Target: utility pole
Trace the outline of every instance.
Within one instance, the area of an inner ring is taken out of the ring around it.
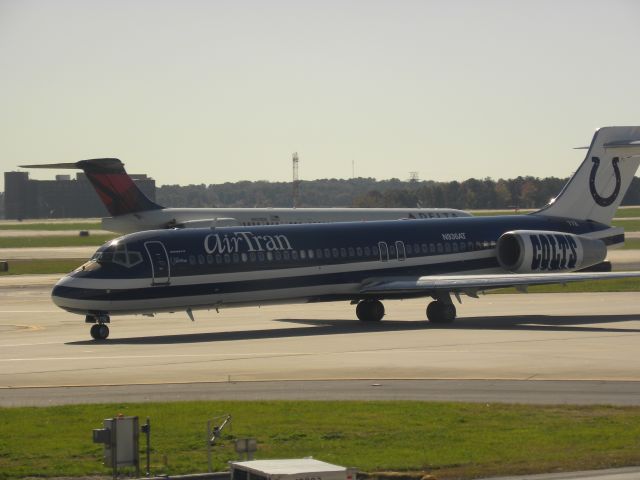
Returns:
[[[293,166],[293,179],[292,188],[293,190],[292,195],[292,199],[293,207],[296,208],[299,202],[299,160],[297,152],[294,152],[292,160]]]

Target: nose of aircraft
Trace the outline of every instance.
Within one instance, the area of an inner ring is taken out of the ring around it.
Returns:
[[[51,297],[53,302],[59,307],[63,309],[68,310],[71,306],[70,302],[71,298],[69,294],[69,285],[73,280],[71,276],[67,275],[62,278],[55,284],[51,293]]]

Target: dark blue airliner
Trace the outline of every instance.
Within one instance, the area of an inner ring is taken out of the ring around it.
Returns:
[[[193,319],[192,310],[279,303],[300,303],[345,300],[357,305],[356,316],[362,321],[379,321],[384,317],[383,299],[433,297],[425,313],[431,322],[453,322],[457,312],[450,296],[460,299],[461,293],[476,298],[478,292],[494,288],[613,278],[640,277],[640,272],[575,272],[603,262],[608,248],[624,243],[624,230],[611,226],[611,221],[640,163],[640,127],[605,127],[596,132],[584,161],[556,199],[544,208],[530,215],[323,224],[154,230],[128,234],[101,246],[91,260],[60,280],[52,292],[53,301],[62,308],[85,316],[95,340],[108,338],[110,315],[184,311]]]

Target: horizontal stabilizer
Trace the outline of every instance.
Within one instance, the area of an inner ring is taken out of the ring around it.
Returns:
[[[79,169],[85,171],[85,173],[125,173],[124,165],[118,158],[101,158],[97,159],[93,159],[83,160],[73,163],[44,164],[30,165],[21,165],[20,168],[38,168],[61,169]]]
[[[603,148],[624,148],[622,147],[640,148],[640,141],[636,140],[623,140],[621,141],[616,141],[603,144]],[[579,147],[574,147],[573,150],[587,150],[591,147],[587,146],[583,146]]]
[[[621,141],[616,141],[603,144],[604,148],[616,148],[631,147],[640,148],[640,140],[625,140]]]
[[[55,164],[48,164],[26,165],[21,165],[18,167],[25,168],[36,168],[59,169],[79,169],[78,163],[59,163]]]

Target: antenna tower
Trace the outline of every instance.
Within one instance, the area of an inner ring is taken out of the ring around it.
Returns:
[[[293,207],[296,208],[298,204],[299,200],[299,160],[297,152],[294,152],[292,157],[293,171],[293,175],[292,188],[293,190],[292,195]]]

